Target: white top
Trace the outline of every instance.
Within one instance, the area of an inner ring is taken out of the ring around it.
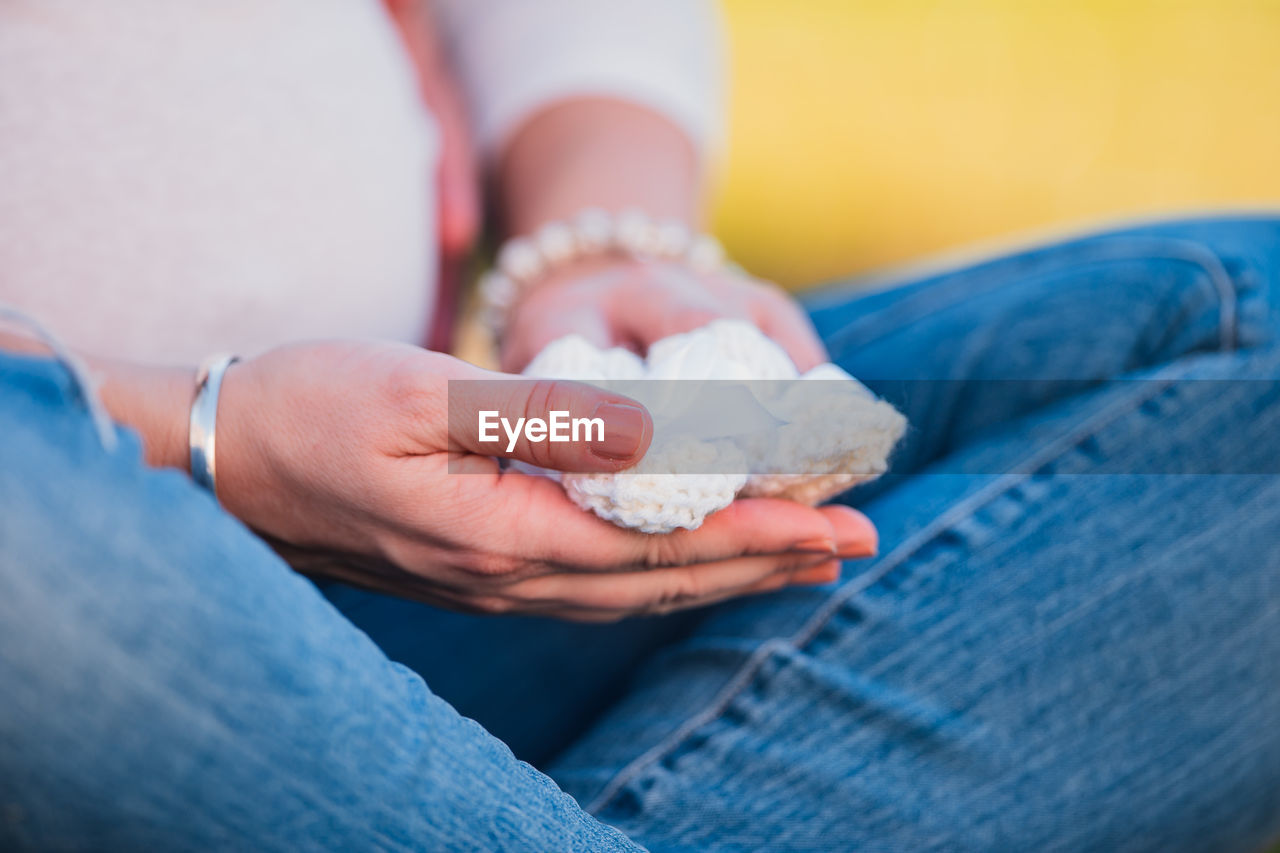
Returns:
[[[377,0],[111,0],[0,0],[0,299],[35,314],[70,343],[96,354],[189,364],[219,349],[250,355],[287,340],[354,335],[421,343],[429,326],[436,264],[434,168],[439,148],[435,124],[420,104],[409,60],[393,24]],[[718,49],[713,3],[691,0],[438,0],[438,22],[457,64],[483,146],[490,152],[528,115],[554,101],[582,94],[603,94],[635,100],[671,116],[703,147],[714,141],[719,123]]]

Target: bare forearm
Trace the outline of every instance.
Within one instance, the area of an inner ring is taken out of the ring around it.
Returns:
[[[547,221],[567,219],[585,207],[594,206],[616,211],[633,206],[656,218],[675,218],[693,226],[699,223],[704,174],[699,155],[690,139],[672,122],[657,113],[631,103],[605,98],[581,98],[551,106],[528,121],[513,137],[502,154],[498,169],[498,197],[507,233],[528,233]]]
[[[188,408],[193,390],[194,370],[170,367],[155,367],[111,359],[96,358],[82,353],[81,357],[99,384],[98,392],[114,420],[134,429],[142,436],[148,465],[189,469],[186,433]],[[46,346],[34,338],[23,334],[0,331],[0,350],[45,356],[49,354]]]
[[[90,366],[103,380],[100,390],[104,403],[115,419],[137,430],[142,436],[148,464],[158,467],[171,467],[189,471],[187,431],[188,415],[194,387],[194,369],[166,367],[161,368],[107,360],[91,359]]]

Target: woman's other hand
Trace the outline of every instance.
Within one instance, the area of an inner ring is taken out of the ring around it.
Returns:
[[[777,286],[728,270],[702,275],[682,265],[657,261],[597,259],[567,266],[535,285],[516,305],[502,341],[501,362],[504,370],[519,371],[550,342],[571,332],[585,336],[599,347],[622,346],[643,354],[652,343],[670,335],[693,330],[721,317],[752,322],[785,349],[802,372],[827,360],[826,352],[807,315],[787,293]]]
[[[698,232],[707,153],[672,120],[639,105],[610,99],[585,97],[556,104],[532,117],[511,136],[500,159],[497,187],[503,221],[509,234],[530,235],[546,222],[570,220],[586,207],[616,212],[634,207],[655,220],[675,220]],[[654,340],[693,329],[719,317],[751,320],[783,346],[802,370],[826,360],[825,352],[806,315],[791,297],[777,287],[728,270],[704,275],[678,264],[598,258],[567,265],[533,284],[515,306],[501,347],[503,369],[519,370],[549,342],[568,333],[580,333],[600,346],[621,345],[643,352]]]
[[[503,470],[493,456],[504,456],[540,466],[572,470],[616,471],[642,457],[652,428],[647,413],[626,399],[583,384],[566,382],[470,382],[449,392],[449,380],[515,379],[407,345],[336,342],[286,346],[230,368],[223,386],[218,419],[218,490],[225,507],[268,538],[301,569],[374,588],[468,610],[538,614],[583,620],[605,620],[688,607],[795,583],[825,583],[838,575],[838,558],[873,554],[876,534],[868,519],[845,507],[814,508],[776,500],[740,500],[709,519],[700,529],[655,536],[618,528],[573,505],[558,484],[544,477]],[[624,410],[603,409],[606,435],[629,427],[634,442],[603,457],[582,443],[520,442],[507,454],[506,443],[477,444],[478,411],[491,408],[508,417],[547,417],[553,409],[589,416],[608,403],[623,404]]]

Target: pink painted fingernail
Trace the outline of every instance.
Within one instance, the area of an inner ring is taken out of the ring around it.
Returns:
[[[820,537],[793,544],[789,550],[809,553],[822,554],[836,554],[836,543],[831,537]]]
[[[598,404],[591,417],[603,419],[604,425],[602,440],[589,442],[590,451],[598,457],[612,461],[628,460],[634,458],[642,448],[648,426],[648,420],[643,409],[639,406],[621,403],[610,402]]]
[[[858,543],[838,550],[836,556],[842,559],[861,559],[873,557],[878,554],[878,548],[876,543]]]

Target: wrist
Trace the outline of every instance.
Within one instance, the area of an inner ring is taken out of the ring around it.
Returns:
[[[195,369],[172,367],[156,367],[117,362],[93,361],[92,368],[106,376],[100,389],[103,401],[113,418],[137,431],[142,438],[146,462],[153,467],[170,467],[189,472],[188,418],[195,373]]]
[[[567,220],[544,223],[535,233],[511,238],[498,251],[495,267],[483,276],[480,283],[483,322],[497,338],[510,323],[510,316],[527,293],[560,276],[566,268],[578,265],[635,266],[656,262],[681,266],[696,274],[713,274],[725,266],[724,252],[718,241],[706,234],[696,234],[678,220],[657,220],[646,212],[633,208],[614,213],[597,208],[585,208]]]
[[[566,220],[584,208],[593,206],[611,210],[638,208],[657,219],[678,221],[693,229],[699,227],[703,177],[699,153],[690,139],[671,120],[641,105],[603,97],[582,97],[558,103],[538,113],[513,134],[501,156],[496,177],[504,231],[509,234],[531,234],[547,222]]]

